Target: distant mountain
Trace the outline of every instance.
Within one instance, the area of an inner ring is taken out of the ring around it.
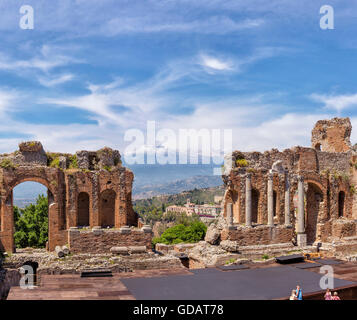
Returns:
[[[124,163],[124,165],[130,168],[134,172],[133,198],[138,199],[149,198],[161,194],[173,194],[188,190],[206,188],[222,185],[222,181],[221,176],[214,176],[213,171],[218,165],[208,164],[210,165],[203,164],[191,165],[193,164],[181,165],[128,165]],[[39,194],[47,194],[47,188],[40,184],[35,182],[26,182],[17,186],[14,190],[14,204],[21,207],[33,202]]]
[[[28,181],[20,184],[14,188],[13,197],[14,201],[14,205],[19,206],[17,207],[23,208],[31,203],[35,203],[35,201],[39,194],[42,194],[47,195],[47,188],[43,185],[39,183],[35,182]]]
[[[175,165],[171,164],[161,165],[157,164],[151,165],[130,165],[123,163],[123,165],[129,168],[133,171],[134,175],[134,187],[138,186],[153,185],[170,183],[179,180],[184,180],[196,176],[213,176],[213,172],[214,168],[220,167],[219,165],[205,164],[196,164],[198,165],[188,164],[187,165],[179,164]]]
[[[223,196],[225,190],[223,185],[220,186],[212,187],[211,188],[195,189],[174,194],[170,195],[161,195],[146,199],[140,199],[133,201],[134,209],[137,209],[141,207],[148,207],[153,206],[157,208],[162,208],[164,204],[165,206],[172,205],[184,205],[188,199],[193,203],[199,204],[203,204],[214,203],[214,196]]]
[[[176,194],[185,191],[196,189],[200,189],[219,186],[223,184],[221,176],[215,176],[195,176],[182,180],[178,180],[171,182],[163,184],[157,184],[159,185],[152,184],[141,186],[134,186],[133,191],[133,200],[150,198],[157,195],[165,195]]]

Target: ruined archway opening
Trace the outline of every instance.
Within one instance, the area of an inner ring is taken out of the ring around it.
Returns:
[[[277,195],[276,191],[273,191],[273,216],[276,217],[277,215]]]
[[[338,197],[338,215],[339,217],[343,217],[344,215],[345,196],[345,192],[341,191],[340,190]]]
[[[306,223],[306,227],[307,243],[312,245],[316,240],[317,224],[319,217],[323,215],[323,203],[324,199],[323,194],[320,188],[316,184],[312,183],[308,183],[308,187],[306,195],[306,215],[305,219]]]
[[[315,150],[317,151],[321,151],[321,144],[320,143],[316,143],[315,146]]]
[[[232,200],[233,218],[233,223],[239,223],[239,199],[238,192],[234,191],[233,190],[232,196]]]
[[[259,203],[259,199],[260,195],[258,190],[254,189],[252,189],[252,222],[254,223],[258,223],[258,219]]]
[[[108,189],[104,191],[103,191],[100,196],[100,206],[99,210],[100,220],[100,225],[105,228],[110,227],[110,228],[114,227],[115,223],[115,203],[116,195],[115,191]]]
[[[87,227],[90,225],[89,210],[89,197],[88,193],[84,192],[80,192],[78,196],[77,209],[78,215],[77,222],[77,226],[80,227]]]
[[[19,184],[13,188],[8,197],[7,202],[7,206],[13,211],[14,217],[14,244],[17,249],[30,247],[33,248],[45,248],[48,242],[49,230],[49,222],[48,217],[49,207],[54,201],[53,195],[47,188],[47,187],[37,182],[27,181]]]

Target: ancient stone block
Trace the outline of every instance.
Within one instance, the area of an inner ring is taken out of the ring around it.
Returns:
[[[220,246],[223,247],[221,248],[229,252],[238,252],[239,250],[239,246],[237,242],[235,241],[228,240],[224,240],[220,242]]]
[[[211,244],[216,244],[219,242],[220,234],[220,230],[213,224],[208,227],[205,237],[205,241]]]
[[[129,250],[128,247],[112,247],[111,249],[110,247],[110,252],[114,254],[126,255],[129,254]]]
[[[135,254],[146,253],[147,249],[146,246],[129,246],[128,249],[131,254]]]

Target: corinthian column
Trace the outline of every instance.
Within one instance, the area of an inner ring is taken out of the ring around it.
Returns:
[[[273,206],[274,202],[273,191],[273,174],[269,173],[268,176],[268,192],[267,190],[268,202],[268,226],[273,227],[274,225],[274,210]]]
[[[251,179],[251,175],[249,172],[246,176],[246,190],[245,209],[245,216],[246,226],[252,226],[252,196]]]

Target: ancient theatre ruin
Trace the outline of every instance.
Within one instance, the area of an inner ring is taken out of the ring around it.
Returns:
[[[45,152],[41,143],[36,141],[20,143],[18,150],[10,154],[0,155],[0,251],[15,252],[14,237],[13,187],[21,183],[27,181],[39,182],[48,188],[48,207],[49,223],[48,248],[51,252],[58,245],[69,245],[72,252],[109,252],[110,248],[120,243],[127,245],[133,243],[150,246],[151,234],[142,230],[135,230],[129,226],[137,226],[138,218],[132,208],[131,197],[133,177],[133,173],[122,165],[119,151],[106,148],[94,152],[84,151],[79,151],[75,154],[49,153]]]
[[[352,128],[349,118],[335,118],[331,120],[322,120],[318,121],[312,131],[311,147],[295,147],[281,152],[276,149],[262,153],[258,152],[233,152],[232,157],[234,168],[222,175],[226,187],[224,213],[228,227],[222,231],[221,239],[237,241],[239,246],[260,245],[266,245],[292,242],[301,247],[320,243],[330,243],[341,240],[351,245],[357,234],[357,149],[350,144],[350,136]]]

